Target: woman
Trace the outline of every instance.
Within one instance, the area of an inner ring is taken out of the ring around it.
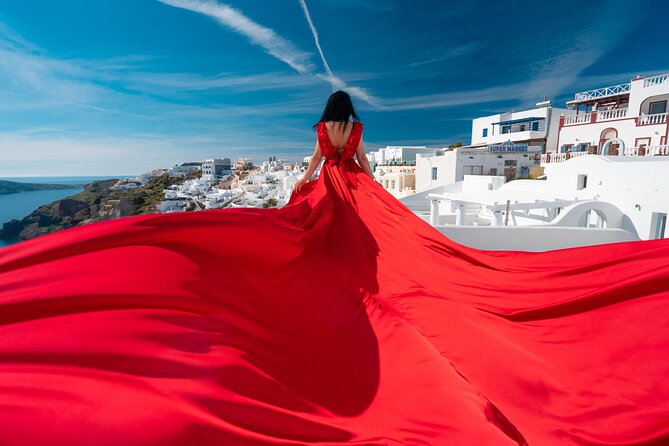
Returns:
[[[318,143],[305,180],[310,177],[321,151],[326,161],[317,180],[300,184],[282,209],[225,209],[128,217],[60,231],[0,250],[0,445],[40,444],[59,445],[249,445],[344,444],[367,445],[487,445],[666,444],[669,439],[668,333],[669,313],[669,240],[609,244],[541,253],[481,251],[457,245],[410,211],[372,180],[361,147],[362,126],[340,92],[317,125]],[[357,152],[362,168],[350,158]]]
[[[328,160],[335,159],[352,159],[352,154],[356,155],[361,168],[374,181],[374,176],[365,153],[361,134],[363,126],[354,109],[349,95],[343,91],[337,91],[329,97],[326,106],[318,123],[313,126],[318,135],[315,148],[304,176],[296,182],[293,191],[298,192],[301,188],[311,177],[322,160],[324,150]],[[325,144],[322,150],[320,143],[321,139]]]

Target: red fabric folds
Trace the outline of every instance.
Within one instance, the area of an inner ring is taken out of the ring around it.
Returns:
[[[128,217],[61,231],[0,249],[0,445],[103,445],[338,445],[656,445],[669,443],[668,333],[669,242],[665,240],[624,243],[537,253],[480,251],[455,244],[415,215],[362,172],[355,162],[324,163],[319,179],[306,183],[282,209],[227,209]],[[348,174],[356,178],[357,189],[347,183]]]

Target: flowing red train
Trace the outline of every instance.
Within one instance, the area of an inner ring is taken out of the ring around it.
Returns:
[[[0,249],[0,445],[9,445],[513,445],[669,445],[669,240],[620,243],[539,253],[479,251],[452,242],[415,215],[360,170],[352,158],[325,163],[318,179],[307,183],[281,209],[224,209],[127,217],[61,231]]]

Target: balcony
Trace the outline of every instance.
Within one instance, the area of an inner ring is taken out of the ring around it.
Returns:
[[[549,153],[541,155],[541,164],[543,165],[549,163],[556,163],[563,162],[569,159],[585,155],[589,155],[587,151],[581,151],[579,152],[555,153]]]
[[[510,140],[515,142],[524,141],[538,140],[542,139],[546,137],[546,131],[518,131],[516,132],[502,133],[488,136],[480,141],[483,144],[497,144],[506,142]]]
[[[602,110],[565,117],[564,116],[563,126],[570,126],[603,122],[614,120],[631,119],[634,117],[630,116],[628,108],[619,108],[617,109]],[[636,126],[665,124],[669,121],[669,113],[660,113],[662,114],[642,115],[636,118]]]
[[[639,147],[626,148],[624,151],[624,156],[669,156],[669,145],[660,145],[656,146],[652,146],[644,147],[643,148]]]
[[[614,109],[599,111],[597,112],[596,121],[598,122],[626,118],[628,113],[628,108],[617,108],[619,109]]]
[[[581,124],[590,123],[592,122],[592,113],[583,113],[564,118],[564,126]]]
[[[665,74],[664,74],[644,79],[644,88],[651,87],[659,85],[666,83],[669,83],[669,73]]]
[[[644,157],[653,156],[669,156],[669,145],[660,145],[656,146],[624,148],[622,156],[646,156]],[[557,163],[564,162],[572,158],[581,156],[592,155],[585,151],[580,152],[550,153],[541,155],[541,164],[544,165],[550,163]],[[620,156],[622,155],[611,155],[614,156]]]
[[[663,124],[667,123],[667,117],[669,113],[664,113],[660,114],[644,115],[638,117],[637,122],[638,126],[658,124]]]
[[[630,83],[626,83],[613,86],[601,88],[583,92],[577,93],[575,97],[574,101],[569,101],[573,103],[582,102],[597,99],[625,94],[629,94],[631,85]]]

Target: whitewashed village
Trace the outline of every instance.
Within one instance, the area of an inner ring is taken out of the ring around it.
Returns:
[[[366,153],[378,182],[410,209],[456,242],[480,249],[538,251],[621,241],[668,238],[667,219],[669,212],[669,126],[668,121],[669,73],[635,78],[620,84],[577,93],[564,106],[545,100],[530,109],[480,117],[472,121],[471,144],[439,148],[422,146],[389,146]],[[241,157],[233,163],[230,158],[190,161],[165,169],[147,172],[139,177],[120,181],[115,188],[134,188],[167,171],[173,176],[199,170],[202,177],[169,188],[159,206],[160,212],[169,212],[231,207],[281,207],[288,201],[295,181],[302,177],[311,157],[296,163],[272,157],[255,166],[250,158]]]

